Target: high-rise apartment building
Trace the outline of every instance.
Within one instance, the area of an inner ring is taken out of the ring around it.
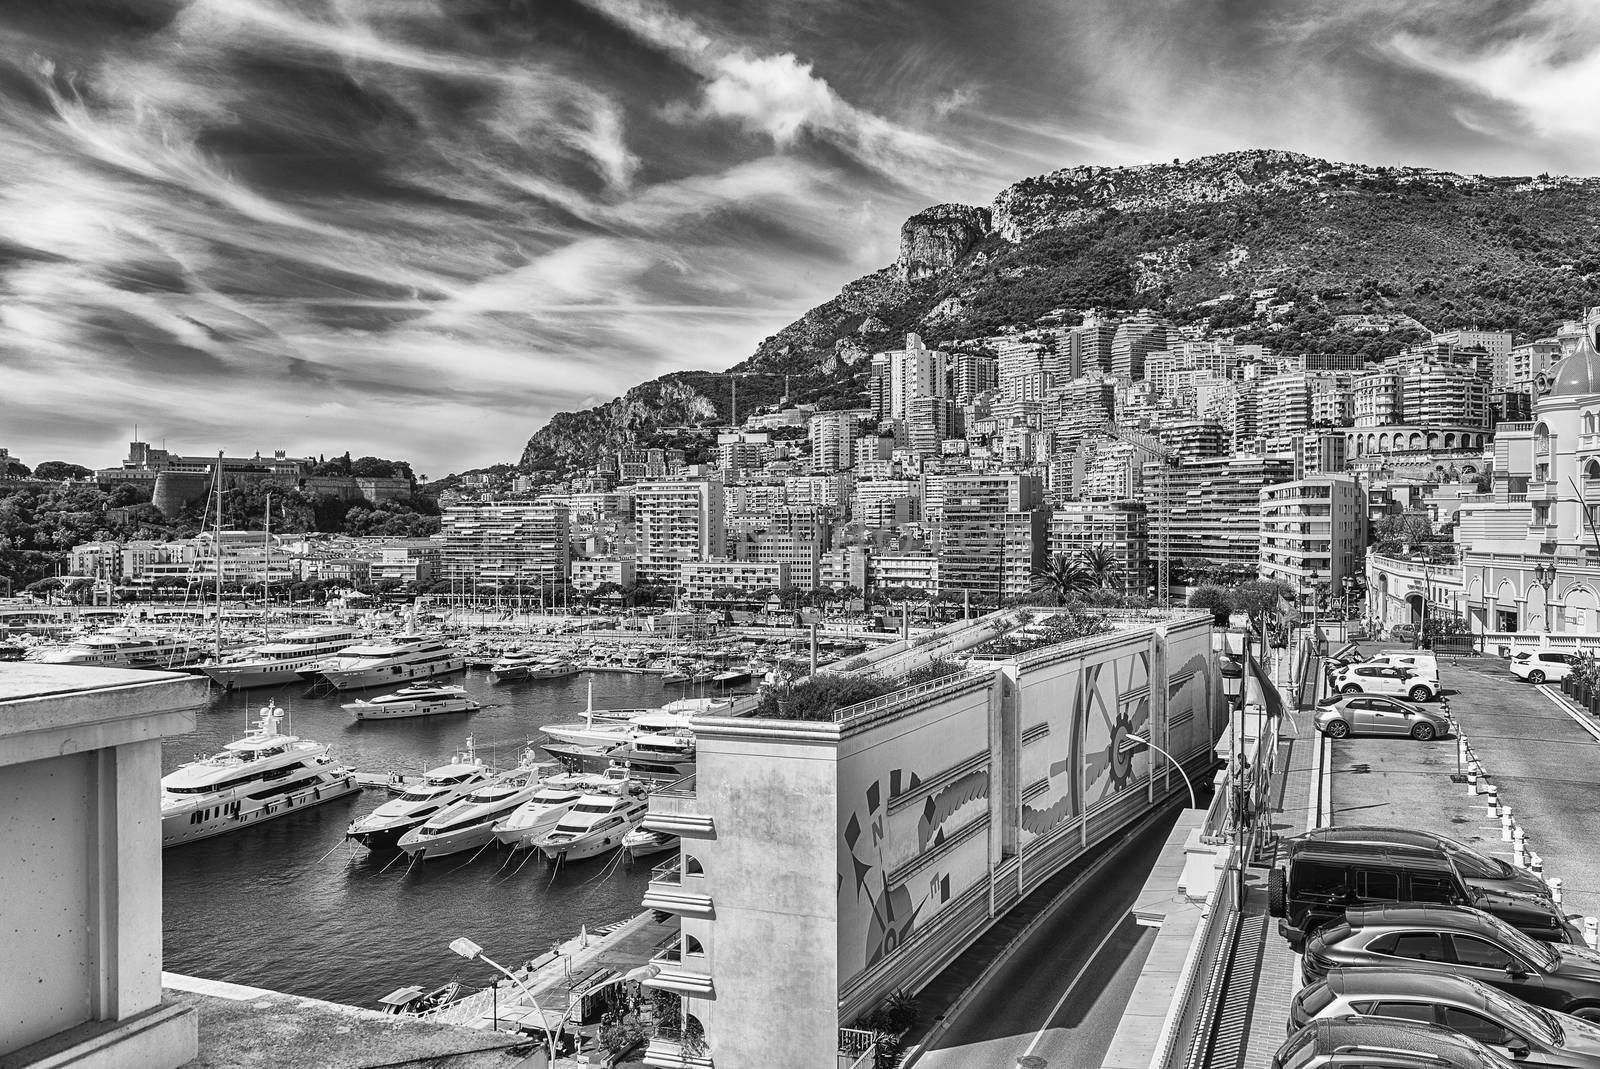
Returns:
[[[723,555],[725,547],[725,492],[723,483],[717,479],[649,480],[635,486],[636,572],[640,581],[661,584],[676,584],[680,581],[679,567],[683,561],[702,561]]]
[[[921,457],[936,456],[941,452],[941,443],[947,439],[958,437],[960,428],[959,411],[953,402],[947,398],[935,396],[918,396],[908,400],[903,421],[908,445],[915,456]]]
[[[977,353],[961,351],[949,355],[949,373],[951,398],[959,405],[969,404],[979,395],[999,388],[999,362],[993,357]]]
[[[888,415],[895,419],[905,419],[911,399],[922,397],[941,397],[945,395],[944,353],[937,350],[928,350],[918,334],[910,333],[906,335],[905,349],[887,352],[889,380],[888,399],[889,404]]]
[[[1059,435],[1078,435],[1094,433],[1114,421],[1116,409],[1116,383],[1114,379],[1096,377],[1076,379],[1058,386],[1049,396],[1046,403],[1047,425]]]
[[[1237,569],[1241,573],[1254,572],[1259,564],[1260,492],[1266,487],[1290,480],[1294,468],[1291,459],[1239,453],[1233,456],[1184,461],[1168,469],[1165,476],[1166,494],[1163,506],[1150,508],[1150,544],[1163,544],[1162,527],[1166,525],[1174,565],[1197,570],[1220,567]],[[1162,481],[1154,467],[1159,461],[1145,464],[1144,482],[1147,500],[1160,493]]]
[[[1220,422],[1212,420],[1184,418],[1169,418],[1159,422],[1156,427],[1157,437],[1171,455],[1179,459],[1222,456],[1228,452],[1228,436]]]
[[[1551,369],[1562,354],[1561,344],[1555,338],[1544,338],[1513,347],[1501,363],[1495,363],[1492,386],[1495,393],[1512,392],[1537,395],[1543,393],[1549,381]]]
[[[816,412],[808,419],[808,435],[811,447],[811,467],[813,471],[827,473],[850,467],[853,463],[853,448],[861,414],[853,411]]]
[[[438,571],[443,579],[477,582],[565,583],[570,575],[569,511],[563,504],[498,503],[451,507],[442,511]]]
[[[1116,329],[1111,348],[1112,374],[1125,384],[1143,380],[1146,354],[1169,348],[1169,327],[1165,321],[1145,313],[1140,313],[1122,321]]]
[[[1066,501],[1056,506],[1049,521],[1049,555],[1077,559],[1088,550],[1102,550],[1110,554],[1119,568],[1111,583],[1111,588],[1125,594],[1145,594],[1149,580],[1148,518],[1144,501]]]
[[[1259,494],[1260,520],[1259,566],[1262,579],[1281,581],[1310,596],[1319,587],[1323,594],[1340,595],[1342,580],[1359,578],[1367,542],[1367,510],[1364,492],[1353,476],[1327,475],[1262,487]]]
[[[1350,439],[1342,431],[1330,430],[1312,430],[1295,439],[1294,456],[1295,464],[1294,479],[1300,480],[1317,476],[1338,474],[1348,469]]]
[[[943,524],[940,529],[939,562],[939,583],[942,590],[967,591],[996,601],[1026,595],[1044,556],[1046,514],[1040,482],[1036,476],[1022,472],[979,475],[951,475],[944,482]]]
[[[1074,376],[1113,373],[1113,348],[1119,324],[1096,314],[1085,315],[1082,325],[1070,331]]]

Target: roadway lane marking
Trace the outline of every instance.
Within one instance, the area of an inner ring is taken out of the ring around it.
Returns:
[[[1321,814],[1325,758],[1324,753],[1328,741],[1314,726],[1308,739],[1313,741],[1311,780],[1308,796],[1305,832],[1311,832],[1318,827]]]
[[[1050,1023],[1060,1011],[1077,986],[1106,946],[1122,927],[1128,917],[1125,913],[1111,928],[1089,956],[1050,1012],[1044,1019],[1043,1023],[1018,1062],[1031,1057],[1044,1035],[1051,1027]]]
[[[1552,702],[1584,731],[1600,743],[1600,730],[1591,724],[1578,712],[1563,699],[1553,692],[1542,686],[1538,688],[1539,693]]]

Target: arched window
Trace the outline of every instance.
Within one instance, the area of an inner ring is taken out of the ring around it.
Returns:
[[[694,876],[704,876],[704,870],[700,861],[694,855],[685,855],[683,870],[685,875]]]
[[[1545,422],[1541,421],[1534,427],[1534,435],[1535,455],[1548,454],[1550,447],[1550,432],[1548,426]]]
[[[702,942],[692,935],[685,934],[683,937],[682,952],[685,955],[703,955],[705,953]]]

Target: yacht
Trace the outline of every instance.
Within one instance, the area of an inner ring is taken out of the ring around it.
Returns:
[[[542,663],[542,659],[540,655],[524,651],[506,652],[489,667],[491,682],[502,682],[519,680],[528,678],[534,667]]]
[[[494,826],[493,833],[497,840],[515,850],[531,847],[557,824],[587,791],[602,787],[609,781],[607,775],[562,773],[546,777],[536,792],[519,807]]]
[[[527,677],[534,680],[564,678],[578,673],[582,670],[573,662],[563,659],[546,659],[531,665]]]
[[[648,830],[640,826],[623,837],[622,846],[629,858],[635,860],[639,858],[677,849],[681,841],[679,836],[661,832]]]
[[[401,634],[386,638],[370,640],[349,646],[328,659],[302,670],[300,675],[316,684],[340,691],[362,689],[432,677],[464,670],[466,657],[443,636],[435,634]]]
[[[354,839],[370,850],[394,849],[400,837],[492,777],[492,770],[475,754],[472,737],[467,738],[465,748],[448,763],[426,771],[419,782],[409,784],[400,795],[384,803],[368,815],[350,823],[345,838]]]
[[[186,763],[161,779],[162,846],[175,846],[246,827],[259,822],[359,792],[352,770],[332,764],[327,746],[278,731],[285,712],[270,701],[260,710],[258,722],[240,739],[226,744],[223,752]]]
[[[480,708],[480,703],[466,695],[464,686],[417,682],[385,695],[343,704],[341,708],[354,714],[356,720],[398,719],[450,713],[473,712]]]
[[[535,843],[548,859],[555,861],[584,859],[618,848],[627,834],[640,826],[648,808],[646,787],[638,782],[618,780],[604,788],[584,794],[554,828]]]
[[[396,843],[400,849],[419,859],[440,857],[479,848],[494,840],[494,825],[526,802],[540,787],[542,769],[531,764],[526,754],[522,765],[475,787],[470,793],[437,812],[425,822],[402,835]]]
[[[41,652],[37,659],[43,663],[85,665],[126,668],[170,668],[189,664],[205,656],[211,649],[211,644],[204,638],[167,632],[142,632],[127,628],[116,628],[80,636],[61,646]]]
[[[732,708],[732,699],[691,698],[672,701],[657,709],[617,711],[586,709],[584,722],[545,725],[541,729],[549,738],[559,743],[586,747],[615,745],[628,741],[636,734],[690,728],[694,717],[718,714]]]
[[[659,781],[679,778],[695,772],[696,742],[694,730],[687,728],[638,733],[628,741],[608,751],[607,756],[610,761],[628,770],[630,774]]]
[[[202,671],[215,682],[229,690],[278,685],[298,681],[301,672],[359,641],[362,635],[354,629],[344,626],[316,626],[288,632],[271,641],[260,644],[242,654],[219,663],[203,667]]]

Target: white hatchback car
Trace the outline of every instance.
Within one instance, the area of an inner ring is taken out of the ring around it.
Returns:
[[[1359,663],[1369,666],[1384,666],[1405,669],[1424,677],[1436,684],[1439,678],[1437,659],[1431,651],[1419,650],[1385,650],[1365,659]]]
[[[1558,682],[1567,676],[1571,667],[1570,654],[1544,651],[1518,653],[1511,663],[1510,669],[1514,675],[1531,683]]]
[[[1404,668],[1363,663],[1340,669],[1332,678],[1332,690],[1342,694],[1371,693],[1401,696],[1415,702],[1431,700],[1437,696],[1438,687],[1436,682]]]

